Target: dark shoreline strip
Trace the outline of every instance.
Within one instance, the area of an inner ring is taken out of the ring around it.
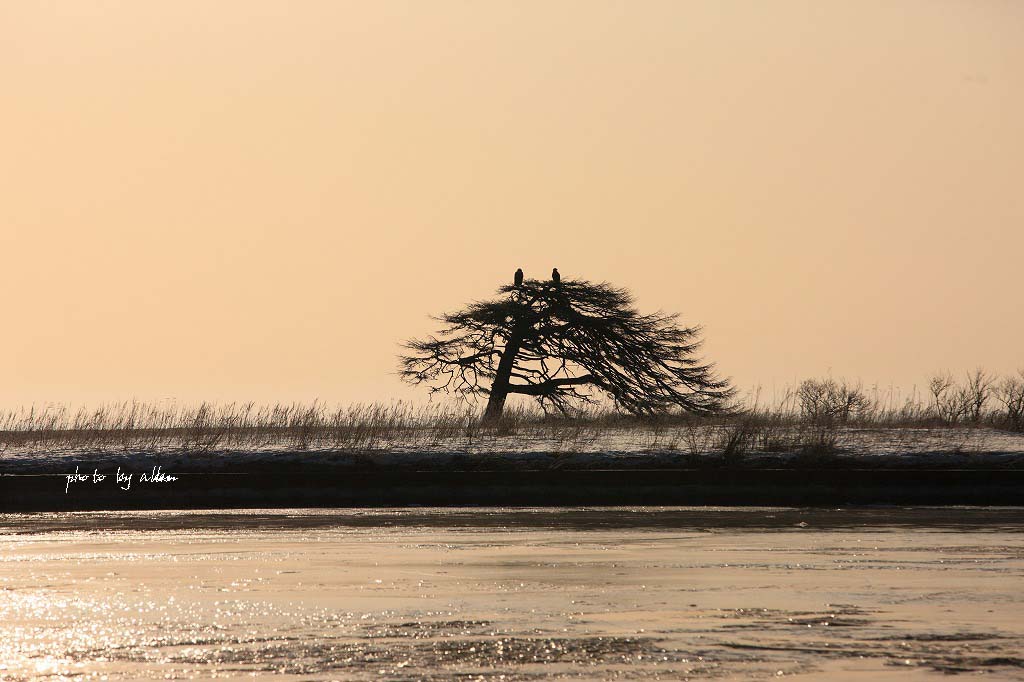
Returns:
[[[324,507],[465,506],[597,506],[620,505],[837,506],[874,504],[905,505],[991,505],[1024,506],[1024,470],[769,469],[559,470],[507,471],[339,471],[312,466],[272,471],[190,473],[170,470],[179,480],[169,483],[135,484],[126,492],[111,482],[74,484],[66,495],[63,475],[0,475],[0,512],[99,510]]]

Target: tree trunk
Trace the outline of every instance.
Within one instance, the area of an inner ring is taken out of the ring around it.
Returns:
[[[491,388],[487,406],[483,418],[484,423],[494,422],[502,416],[509,389],[512,370],[522,342],[522,336],[514,335],[506,344],[501,356]]]
[[[492,385],[491,391],[485,411],[482,419],[483,423],[491,423],[497,421],[502,415],[508,392],[506,391],[496,391]]]

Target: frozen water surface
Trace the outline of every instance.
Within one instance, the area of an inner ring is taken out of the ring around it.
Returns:
[[[946,679],[949,673],[984,673],[987,679],[1024,679],[1024,510],[1003,508],[822,510],[637,508],[524,510],[454,509],[71,513],[0,515],[0,680],[264,679],[325,680],[745,679],[788,677],[878,680]]]

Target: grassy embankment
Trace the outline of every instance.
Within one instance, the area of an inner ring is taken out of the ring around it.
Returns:
[[[671,415],[638,418],[601,407],[571,415],[547,415],[528,407],[512,407],[498,424],[481,425],[477,411],[453,405],[371,404],[332,409],[320,403],[264,406],[252,404],[157,405],[129,402],[75,410],[60,406],[0,412],[0,451],[41,452],[72,449],[143,451],[171,449],[200,452],[221,450],[308,449],[367,452],[417,449],[502,450],[547,449],[560,452],[581,452],[604,448],[640,451],[677,451],[694,455],[717,454],[728,459],[755,452],[787,452],[822,458],[842,452],[851,435],[869,428],[909,434],[928,428],[930,438],[944,441],[950,451],[966,451],[988,431],[1024,433],[1024,370],[1012,377],[998,378],[979,370],[960,382],[946,375],[933,378],[927,394],[896,402],[891,395],[833,379],[804,381],[773,405],[760,405],[754,396],[728,414],[715,416]]]

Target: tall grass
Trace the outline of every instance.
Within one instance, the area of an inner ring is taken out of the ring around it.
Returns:
[[[39,445],[51,447],[151,449],[166,447],[178,447],[198,451],[226,448],[254,448],[281,446],[303,449],[313,447],[373,449],[385,443],[424,444],[460,436],[471,436],[476,429],[476,418],[471,412],[447,407],[416,406],[400,402],[388,405],[362,404],[330,409],[321,403],[261,405],[245,403],[183,405],[165,404],[157,406],[133,401],[72,410],[66,406],[35,407],[0,413],[0,447]]]
[[[121,449],[131,451],[173,448],[199,452],[227,449],[319,449],[363,451],[448,447],[529,447],[576,452],[615,439],[635,450],[674,450],[695,455],[714,451],[735,460],[750,452],[795,452],[814,457],[840,448],[842,432],[860,428],[918,429],[993,428],[1024,433],[1024,371],[1001,379],[979,370],[961,379],[939,374],[930,382],[928,393],[897,400],[892,392],[835,379],[808,379],[785,393],[771,404],[763,404],[757,390],[722,416],[675,414],[646,417],[625,415],[605,406],[568,416],[548,416],[529,406],[510,406],[502,420],[484,426],[472,406],[453,404],[420,405],[402,402],[331,407],[319,402],[269,405],[250,403],[150,404],[132,401],[78,409],[57,405],[0,412],[0,450],[39,451],[63,449]]]

